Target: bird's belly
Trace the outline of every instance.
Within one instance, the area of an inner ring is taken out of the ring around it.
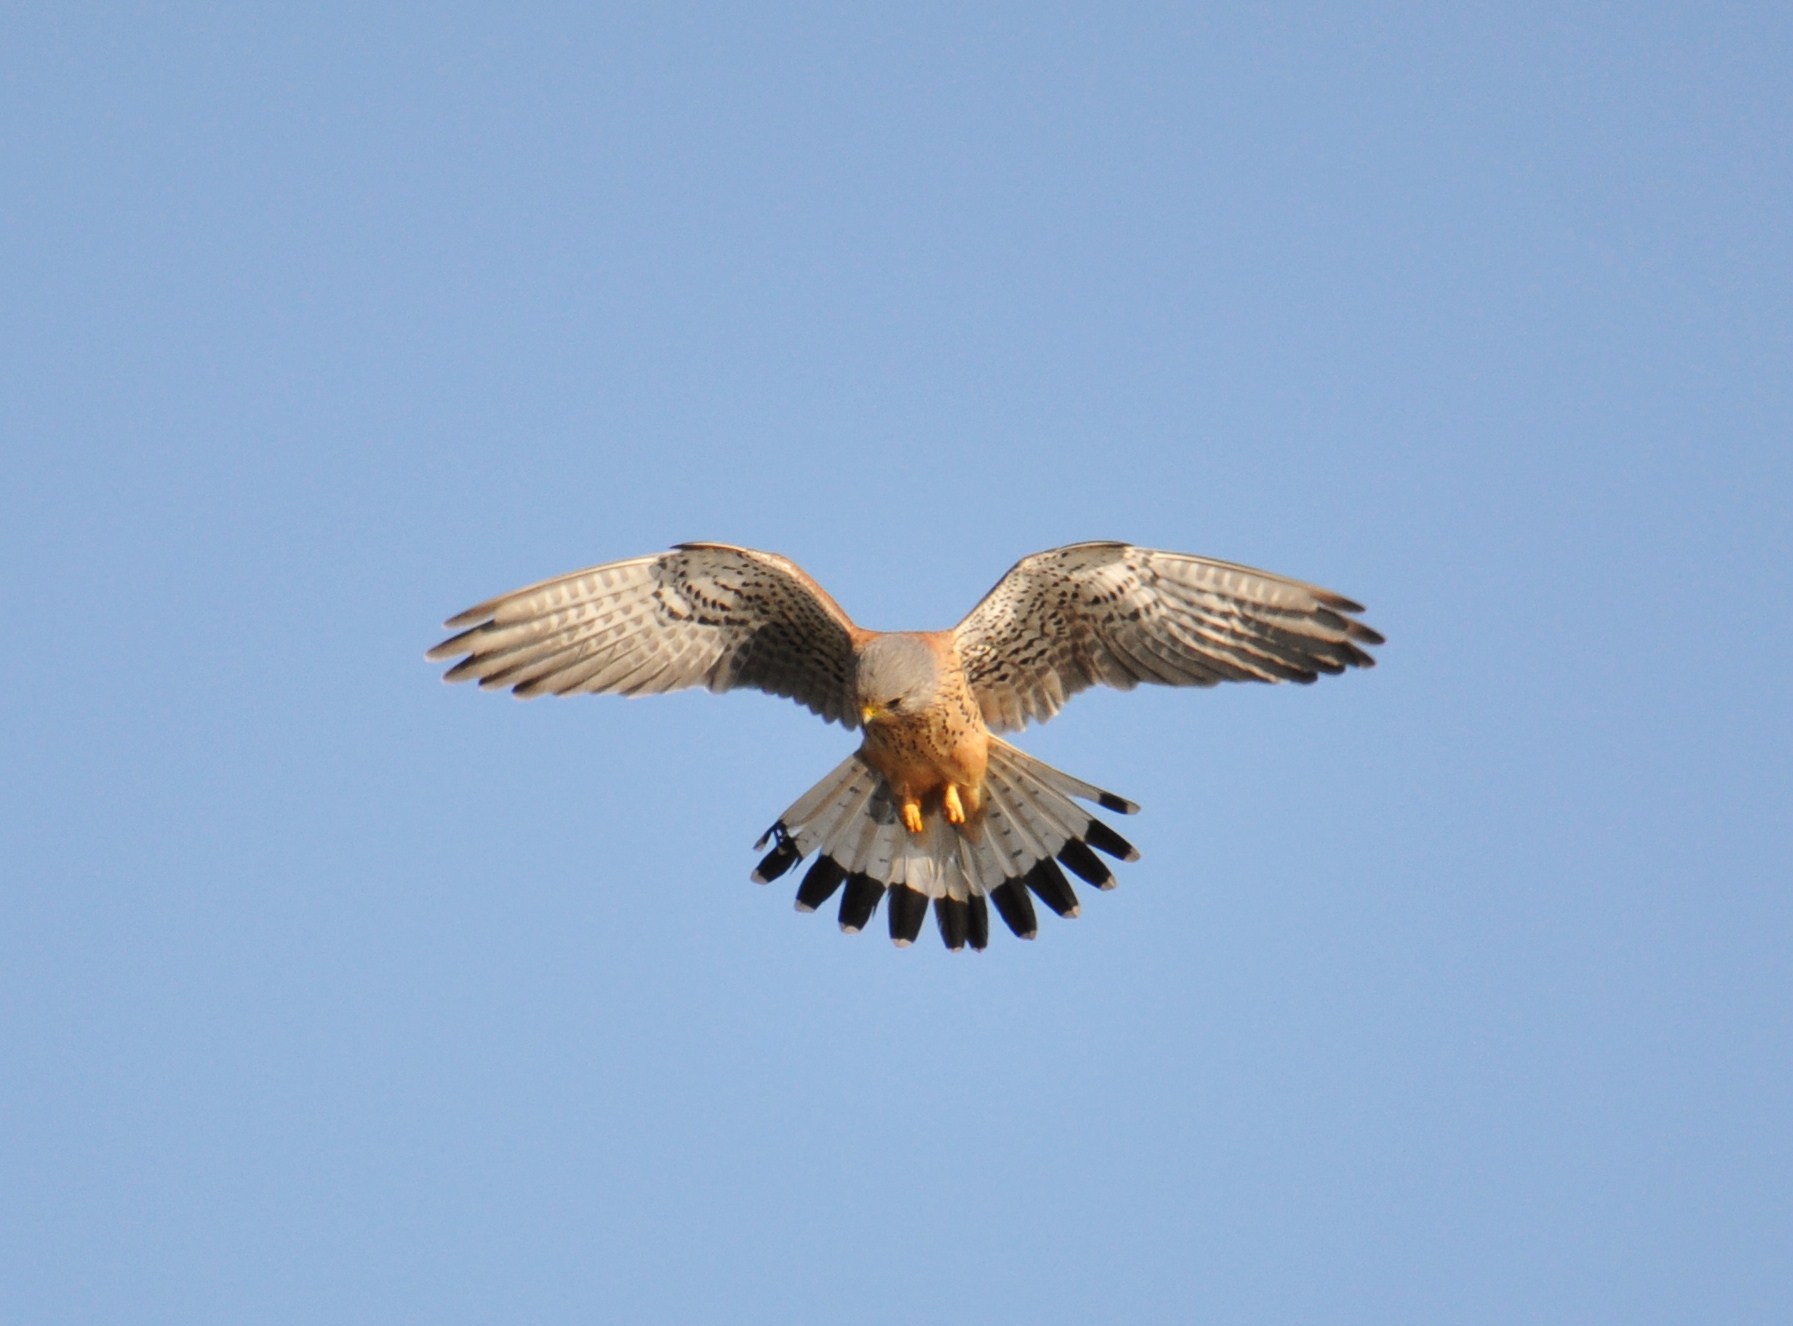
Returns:
[[[972,792],[981,791],[987,760],[987,740],[982,733],[971,733],[948,745],[924,725],[867,731],[860,753],[867,763],[884,777],[896,797],[919,801],[943,790],[950,784]]]

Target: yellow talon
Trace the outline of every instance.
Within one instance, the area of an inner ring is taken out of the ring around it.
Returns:
[[[946,818],[949,823],[957,825],[966,823],[966,814],[956,785],[948,783],[945,789],[943,800]]]
[[[923,830],[923,819],[921,806],[919,802],[914,800],[904,800],[901,808],[903,821],[907,830],[913,834],[920,834]]]

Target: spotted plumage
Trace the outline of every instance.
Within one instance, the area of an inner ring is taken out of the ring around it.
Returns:
[[[604,692],[638,695],[703,685],[717,691],[749,687],[786,697],[863,735],[859,749],[783,813],[757,846],[768,849],[753,878],[769,882],[814,855],[797,889],[797,907],[812,912],[840,893],[839,924],[850,933],[863,929],[886,896],[890,935],[900,946],[914,941],[930,907],[948,948],[986,946],[989,902],[1013,933],[1029,939],[1037,932],[1036,899],[1061,916],[1077,916],[1080,904],[1065,871],[1101,889],[1115,884],[1103,857],[1136,860],[1132,845],[1076,802],[1130,815],[1137,806],[1031,758],[995,734],[1051,718],[1071,696],[1093,684],[1206,686],[1229,680],[1312,682],[1319,675],[1374,664],[1367,650],[1383,638],[1356,618],[1361,606],[1330,591],[1231,563],[1117,543],[1081,543],[1025,557],[951,632],[883,633],[858,628],[810,576],[782,556],[703,542],[575,572],[491,599],[448,620],[454,634],[428,652],[432,660],[457,659],[445,679],[510,689],[520,697]]]

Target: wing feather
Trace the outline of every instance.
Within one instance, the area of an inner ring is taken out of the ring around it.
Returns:
[[[586,568],[495,597],[448,619],[451,636],[427,652],[431,660],[459,659],[445,673],[449,681],[475,680],[484,688],[507,688],[524,699],[548,693],[656,693],[703,685],[714,691],[750,688],[793,699],[830,721],[854,728],[859,720],[850,698],[855,627],[829,595],[795,564],[775,554],[718,544],[683,544],[661,554]]]
[[[1382,643],[1384,637],[1357,619],[1362,605],[1325,589],[1260,570],[1207,558],[1107,542],[1072,545],[1029,556],[1012,568],[956,628],[955,642],[988,726],[1006,732],[1053,717],[1072,695],[1097,683],[1127,690],[1142,682],[1178,686],[1212,686],[1221,681],[1312,682],[1320,675],[1374,665],[1367,648]]]

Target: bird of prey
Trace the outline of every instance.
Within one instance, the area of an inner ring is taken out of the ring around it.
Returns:
[[[1019,561],[954,629],[934,632],[876,632],[859,627],[809,575],[781,555],[716,543],[683,543],[663,553],[590,567],[494,597],[449,619],[450,637],[427,652],[430,660],[458,659],[444,677],[532,697],[606,692],[634,696],[703,685],[716,692],[747,687],[793,699],[827,720],[863,732],[859,748],[786,810],[755,846],[769,850],[751,877],[764,884],[816,853],[796,892],[797,909],[812,912],[840,891],[840,927],[858,933],[886,898],[890,936],[901,947],[917,938],[930,906],[948,949],[987,946],[989,900],[1016,936],[1035,937],[1035,897],[1060,916],[1075,917],[1080,905],[1063,869],[1100,888],[1113,888],[1113,874],[1095,852],[1130,862],[1138,851],[1075,801],[1130,815],[1137,805],[1038,761],[996,735],[1052,718],[1072,695],[1094,684],[1208,686],[1224,681],[1301,682],[1375,662],[1366,650],[1384,638],[1359,620],[1361,605],[1322,588],[1237,564],[1114,542],[1086,542],[1037,553]]]

